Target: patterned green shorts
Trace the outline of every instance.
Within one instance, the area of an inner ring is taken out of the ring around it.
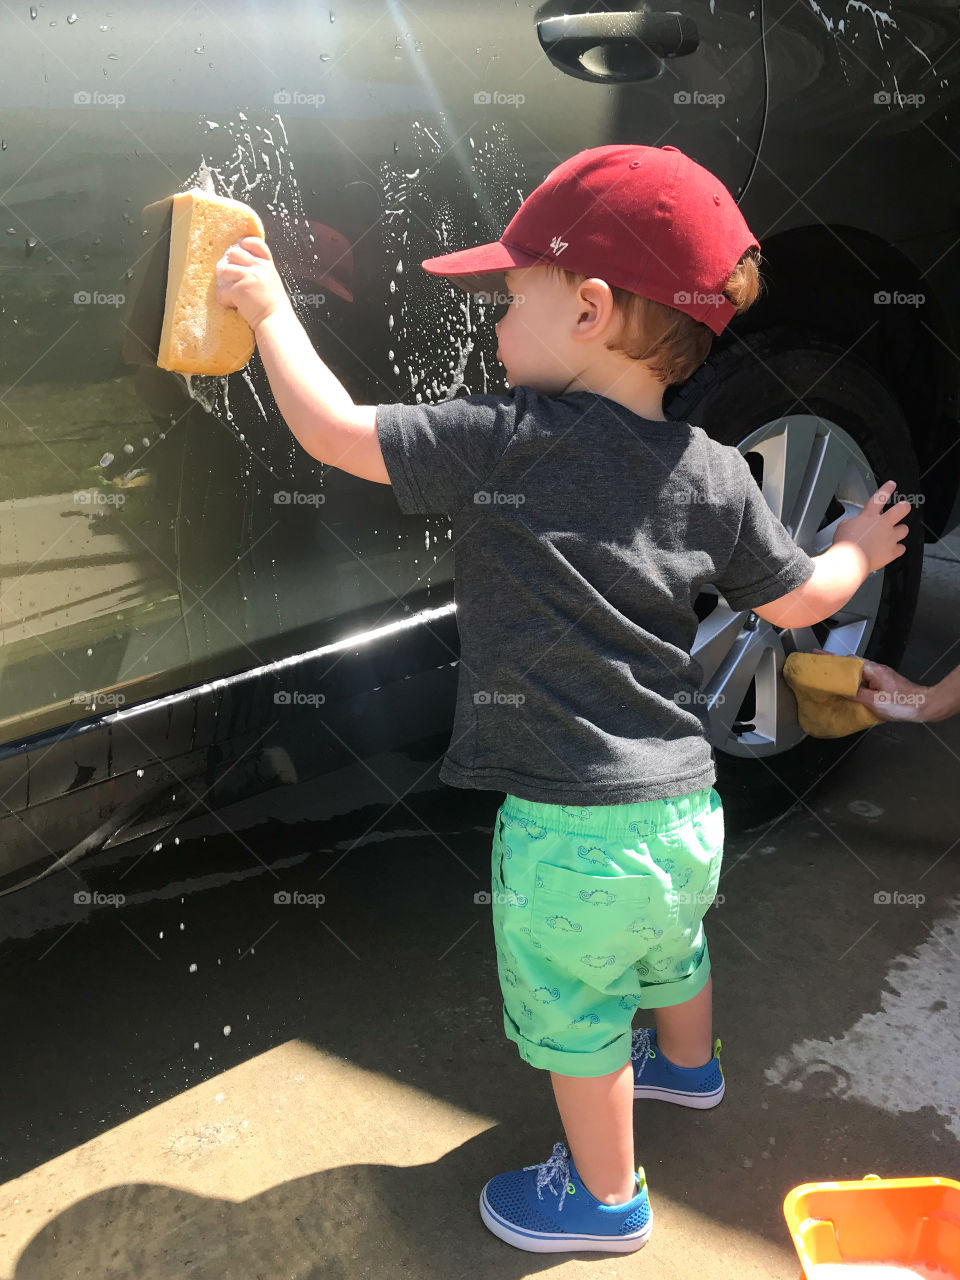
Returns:
[[[580,807],[533,802],[508,794],[497,813],[492,852],[492,909],[505,1032],[531,1065],[571,1076],[600,1076],[618,1069],[629,1060],[634,1011],[680,1004],[696,996],[709,979],[710,960],[701,920],[715,895],[721,867],[724,829],[721,799],[712,787],[670,799],[628,804]]]

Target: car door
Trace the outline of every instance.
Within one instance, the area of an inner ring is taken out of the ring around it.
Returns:
[[[163,297],[149,299],[150,231],[145,211],[153,202],[202,180],[258,209],[287,288],[314,344],[359,403],[503,390],[489,309],[420,271],[422,257],[498,236],[520,200],[566,155],[613,140],[676,145],[713,169],[737,196],[748,180],[759,142],[765,93],[759,7],[750,0],[692,0],[667,13],[638,6],[613,13],[570,4],[472,6],[375,0],[321,7],[296,0],[271,5],[155,2],[128,8],[95,3],[77,14],[3,11],[0,281],[0,451],[0,740],[99,714],[411,617],[451,602],[455,553],[448,519],[401,516],[389,489],[322,466],[301,450],[278,415],[258,359],[227,379],[185,378],[158,369],[136,313],[158,315]]]

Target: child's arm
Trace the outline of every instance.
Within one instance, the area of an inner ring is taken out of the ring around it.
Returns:
[[[800,587],[773,601],[753,609],[758,616],[778,627],[798,627],[809,626],[828,618],[846,603],[870,574],[903,554],[906,548],[901,544],[909,529],[902,521],[910,510],[910,503],[904,499],[884,513],[883,508],[896,488],[895,481],[888,481],[875,492],[858,515],[838,524],[831,548],[813,558],[814,572]]]
[[[229,249],[217,266],[217,301],[237,309],[254,331],[257,345],[275,399],[286,423],[305,450],[319,461],[379,483],[390,483],[376,431],[376,405],[356,405],[345,388],[318,356],[291,305],[264,239],[244,237]]]

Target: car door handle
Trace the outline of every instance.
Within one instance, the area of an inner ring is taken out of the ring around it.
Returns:
[[[562,70],[581,79],[596,81],[624,81],[650,78],[659,73],[661,59],[688,55],[697,49],[700,40],[696,23],[688,16],[676,11],[662,12],[643,8],[637,11],[576,13],[545,18],[536,24],[540,43],[550,60]]]

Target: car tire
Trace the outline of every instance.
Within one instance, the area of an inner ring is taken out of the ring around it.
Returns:
[[[664,410],[669,418],[697,425],[721,442],[738,446],[753,465],[758,459],[749,442],[774,438],[786,423],[833,434],[835,451],[843,444],[845,457],[858,461],[848,485],[873,480],[872,489],[893,478],[901,495],[919,493],[918,467],[903,409],[872,367],[834,341],[812,333],[777,327],[735,338],[684,382],[664,395]],[[794,719],[792,733],[784,733],[785,749],[766,743],[752,750],[747,739],[726,736],[733,753],[713,735],[718,777],[717,786],[733,823],[742,828],[768,821],[793,805],[808,806],[811,787],[865,737],[863,733],[829,741],[804,737],[795,719],[795,704],[780,673],[783,653],[777,654],[775,692]],[[872,630],[853,647],[838,634],[831,643],[829,626],[814,628],[823,647],[850,652],[896,667],[903,655],[917,601],[923,558],[922,522],[912,514],[905,553],[884,569]],[[809,648],[809,644],[789,644],[793,637],[751,616],[753,627],[767,628],[774,648]],[[812,555],[829,545],[829,532],[819,539],[797,538]],[[832,517],[854,514],[855,505],[832,503]],[[856,629],[847,629],[846,639],[856,638]]]

